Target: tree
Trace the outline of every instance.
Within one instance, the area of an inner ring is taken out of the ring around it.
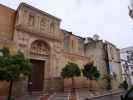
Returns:
[[[83,75],[83,76],[87,78],[88,79],[93,80],[97,80],[100,76],[99,70],[98,72],[96,65],[95,67],[93,64],[93,62],[89,63],[87,63],[84,67],[83,71],[82,69]]]
[[[99,70],[98,72],[96,65],[95,67],[93,64],[93,62],[89,63],[87,63],[84,67],[83,71],[82,69],[83,75],[83,76],[90,80],[90,81],[94,80],[98,80],[100,76]]]
[[[0,52],[3,54],[0,56],[0,80],[4,80],[9,81],[10,85],[9,87],[9,91],[8,100],[12,100],[12,92],[13,82],[20,78],[20,76],[25,76],[30,75],[31,71],[31,64],[29,60],[25,58],[23,54],[19,52],[18,51],[15,55],[11,55],[8,49],[7,48],[3,48],[3,50],[2,48]]]
[[[81,75],[81,73],[80,69],[77,64],[73,63],[68,63],[68,65],[67,63],[63,69],[62,68],[61,76],[64,78],[71,78],[72,80],[72,92],[74,92],[74,77],[77,77]]]
[[[121,84],[120,82],[119,88],[124,88],[126,91],[128,88],[128,84],[126,80],[124,80]]]
[[[110,91],[111,87],[111,80],[113,79],[112,75],[108,74],[105,74],[102,79],[106,80],[107,82],[107,89],[109,89]]]

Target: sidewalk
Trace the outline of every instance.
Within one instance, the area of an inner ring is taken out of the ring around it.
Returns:
[[[44,94],[40,94],[36,95],[37,94],[30,95],[26,95],[20,98],[14,99],[17,100],[68,100],[70,95],[70,92],[56,92],[52,94],[48,96],[49,95]],[[84,100],[86,98],[91,99],[92,98],[96,98],[108,95],[115,94],[123,93],[123,90],[117,89],[118,90],[103,91],[90,91],[87,89],[84,89],[80,90],[76,90],[76,94],[77,100]],[[5,99],[0,99],[0,100],[4,100]]]
[[[97,98],[101,96],[104,96],[114,94],[118,94],[123,92],[123,90],[118,90],[117,88],[117,90],[103,91],[97,91],[93,92],[88,90],[77,90],[76,92],[77,100],[84,100],[85,98],[89,98],[89,99],[93,98]],[[70,95],[70,93],[64,92],[56,92],[58,93],[54,93],[54,94],[50,96],[48,100],[68,100],[68,99]]]
[[[108,95],[115,94],[123,93],[123,90],[117,89],[117,90],[103,91],[98,91],[92,92],[84,90],[86,91],[79,91],[78,90],[77,95],[79,99],[77,100],[84,100],[86,98],[91,99],[92,98],[96,98]]]

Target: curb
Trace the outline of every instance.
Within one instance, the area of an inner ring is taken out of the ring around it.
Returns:
[[[97,98],[106,96],[111,95],[122,93],[125,91],[120,91],[118,92],[107,93],[105,94],[96,96],[88,97],[88,99]]]

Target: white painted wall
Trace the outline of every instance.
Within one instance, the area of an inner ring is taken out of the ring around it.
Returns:
[[[133,46],[125,48],[124,48],[120,50],[120,55],[121,59],[128,61],[126,60],[128,60],[127,57],[129,54],[128,55],[127,51],[132,51],[133,53]],[[133,63],[128,63],[129,67],[128,75],[130,76],[126,76],[127,80],[129,84],[133,85],[133,73],[132,75],[133,71]],[[125,72],[123,68],[123,66],[124,62],[121,62],[122,72],[124,74],[125,74]],[[123,80],[124,78],[124,77],[123,75]],[[133,1],[133,0],[132,0],[132,1]]]

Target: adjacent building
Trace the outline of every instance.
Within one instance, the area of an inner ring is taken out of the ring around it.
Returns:
[[[80,37],[75,35],[71,32],[61,29],[60,28],[61,19],[58,18],[36,8],[22,2],[16,10],[0,5],[0,48],[8,47],[12,53],[19,51],[23,52],[25,56],[31,60],[32,64],[32,75],[26,81],[16,83],[14,91],[20,91],[16,93],[26,93],[26,91],[32,92],[33,91],[39,91],[58,90],[62,90],[64,86],[63,80],[60,75],[62,68],[69,62],[73,62],[79,65],[82,70],[84,65],[90,61],[90,60],[94,60],[94,62],[101,74],[103,75],[108,73],[114,76],[114,80],[112,82],[112,87],[117,89],[119,82],[120,84],[121,79],[120,60],[119,49],[115,47],[115,46],[108,42],[104,42],[101,40],[99,40],[97,35],[94,36],[94,38],[86,38]],[[86,79],[82,76],[78,78],[75,78],[76,88],[81,88],[86,87]],[[8,89],[8,83],[4,83],[4,86],[0,84],[0,94],[6,94]],[[98,88],[105,88],[106,82],[102,82],[102,76],[99,82]]]
[[[121,58],[122,69],[123,71],[122,70],[123,76],[123,80],[127,80],[127,81],[129,85],[133,85],[133,46],[125,48],[124,48],[120,50]]]
[[[129,15],[133,20],[133,0],[130,0],[130,4],[128,8],[129,8]]]
[[[88,38],[88,43],[86,45],[85,51],[86,55],[85,53],[86,56],[91,58],[92,60],[93,58],[94,63],[97,67],[101,74],[101,77],[104,77],[105,74],[110,74],[112,77],[111,85],[113,89],[119,88],[118,87],[122,79],[121,75],[122,69],[121,71],[120,58],[120,52],[118,48],[114,45],[111,43],[107,41],[98,40],[94,38],[95,39],[92,39]],[[104,81],[100,81],[102,87],[103,87],[108,84],[103,84],[105,83]]]
[[[133,46],[121,49],[121,53],[120,51],[121,55],[121,62],[122,66],[123,80],[127,80],[127,81],[129,85],[133,85],[133,56],[132,58],[133,54],[133,47],[131,47]],[[133,0],[130,0],[130,4],[128,8],[129,8],[129,15],[133,20]]]

